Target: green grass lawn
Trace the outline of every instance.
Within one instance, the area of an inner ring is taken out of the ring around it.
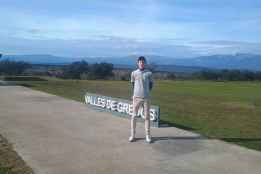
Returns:
[[[252,149],[261,150],[261,82],[223,82],[201,81],[156,81],[152,94],[152,104],[159,105],[161,109],[161,118],[163,123],[167,123],[185,129],[200,133],[210,138],[217,138],[229,142],[235,143]],[[83,102],[85,92],[89,92],[131,100],[131,87],[129,82],[123,81],[98,81],[76,80],[63,80],[47,77],[48,81],[35,81],[17,82],[28,87]]]

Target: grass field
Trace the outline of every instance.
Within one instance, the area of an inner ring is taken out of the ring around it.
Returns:
[[[156,81],[152,94],[152,104],[159,105],[161,109],[161,118],[163,123],[167,123],[174,126],[200,133],[210,138],[215,138],[230,142],[261,151],[261,82],[223,82],[201,81]],[[83,102],[85,92],[99,93],[99,94],[127,99],[131,100],[131,87],[129,82],[123,81],[97,81],[63,80],[48,77],[48,81],[35,81],[17,82],[23,85],[29,87],[75,100]]]

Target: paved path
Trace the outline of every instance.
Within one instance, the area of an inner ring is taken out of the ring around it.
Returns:
[[[233,145],[216,140],[210,140],[202,138],[198,135],[190,132],[171,127],[169,128],[152,128],[152,134],[154,137],[154,143],[150,144],[146,144],[143,139],[144,135],[143,124],[138,124],[138,133],[139,141],[132,143],[128,143],[129,129],[129,120],[122,118],[113,116],[108,113],[91,110],[86,105],[81,103],[27,88],[18,86],[0,86],[0,133],[8,139],[13,144],[15,149],[32,168],[38,174],[99,174],[103,173],[110,174],[121,174],[142,173],[157,174],[161,173],[182,174],[261,174],[261,153],[256,151]]]

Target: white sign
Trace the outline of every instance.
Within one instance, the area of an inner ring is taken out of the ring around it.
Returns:
[[[85,97],[85,103],[88,104],[106,109],[117,112],[127,114],[131,116],[133,112],[133,108],[132,104],[122,101],[112,100],[114,99],[104,97],[102,96],[95,96],[86,94]],[[158,113],[155,108],[150,108],[150,120],[152,121],[156,121],[158,117],[157,114]],[[143,107],[141,107],[138,112],[138,116],[142,117],[143,119],[145,118],[143,110],[144,110]]]

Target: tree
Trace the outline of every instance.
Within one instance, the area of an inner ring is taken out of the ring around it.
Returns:
[[[0,61],[0,74],[11,75],[21,75],[26,69],[31,67],[31,64],[21,61],[15,62],[17,61],[2,60],[4,61]]]
[[[176,79],[176,77],[175,73],[168,73],[167,78],[167,79],[171,79],[172,80]]]
[[[63,70],[64,72],[63,77],[66,78],[76,79],[80,79],[81,75],[81,74],[86,73],[89,71],[89,66],[87,62],[83,60],[81,61],[73,62],[72,64],[68,65],[65,66]]]
[[[255,79],[257,80],[261,80],[261,71],[259,71],[255,73]]]
[[[151,72],[155,72],[157,68],[157,64],[153,62],[149,64],[147,64],[147,70],[148,68]]]
[[[109,77],[109,76],[113,76],[113,71],[112,73],[113,68],[113,64],[107,63],[97,63],[93,64],[90,68],[90,72],[89,73],[93,76],[95,76],[92,78],[97,79],[105,79]]]
[[[97,63],[90,65],[86,62],[83,60],[84,61],[74,62],[70,65],[66,65],[63,70],[63,78],[76,79],[105,79],[111,76],[113,76],[112,69],[113,71],[113,64],[105,63]]]

